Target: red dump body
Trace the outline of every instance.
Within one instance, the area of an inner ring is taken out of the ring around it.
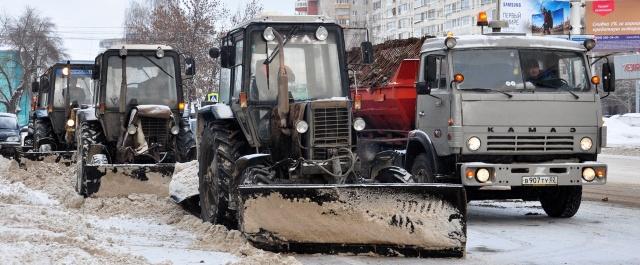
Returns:
[[[413,129],[415,124],[416,100],[416,91],[415,84],[419,66],[419,59],[404,59],[400,64],[395,73],[385,86],[375,87],[361,87],[357,88],[357,93],[362,97],[361,110],[354,110],[355,116],[365,119],[367,126],[366,130],[383,130],[402,131],[407,132]],[[356,89],[351,89],[352,97],[355,99]]]

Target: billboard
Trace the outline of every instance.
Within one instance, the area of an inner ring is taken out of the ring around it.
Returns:
[[[499,2],[499,15],[500,19],[508,22],[510,26],[502,31],[507,32],[529,33],[535,35],[567,35],[570,31],[570,3],[568,0],[560,1],[534,0],[503,0]]]
[[[640,79],[640,55],[634,55],[620,55],[614,57],[616,75],[616,79],[623,80],[635,80]]]
[[[595,1],[587,2],[585,13],[585,25],[586,33],[595,35],[598,42],[595,50],[621,50],[640,49],[640,16],[637,15],[640,8],[640,1],[636,0],[609,0],[605,1]]]

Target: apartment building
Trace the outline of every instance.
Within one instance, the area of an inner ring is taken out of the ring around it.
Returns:
[[[484,11],[492,18],[497,17],[497,0],[317,0],[318,6],[318,14],[333,17],[342,25],[346,27],[369,27],[371,42],[378,43],[392,39],[399,39],[429,35],[441,36],[449,32],[459,35],[466,34],[479,34],[481,29],[476,26],[477,13]]]

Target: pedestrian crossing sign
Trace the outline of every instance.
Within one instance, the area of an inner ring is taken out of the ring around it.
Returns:
[[[218,100],[219,94],[215,92],[211,93],[210,92],[207,96],[207,101],[214,102],[214,103],[218,103]]]

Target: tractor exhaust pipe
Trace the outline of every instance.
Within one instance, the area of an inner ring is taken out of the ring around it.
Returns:
[[[278,126],[281,130],[283,134],[290,135],[290,132],[288,128],[289,104],[288,74],[285,64],[284,49],[284,41],[282,35],[274,29],[272,29],[278,43],[279,52],[278,53],[279,63],[279,67],[277,81],[278,85],[277,104],[277,110],[278,118],[277,116]]]

